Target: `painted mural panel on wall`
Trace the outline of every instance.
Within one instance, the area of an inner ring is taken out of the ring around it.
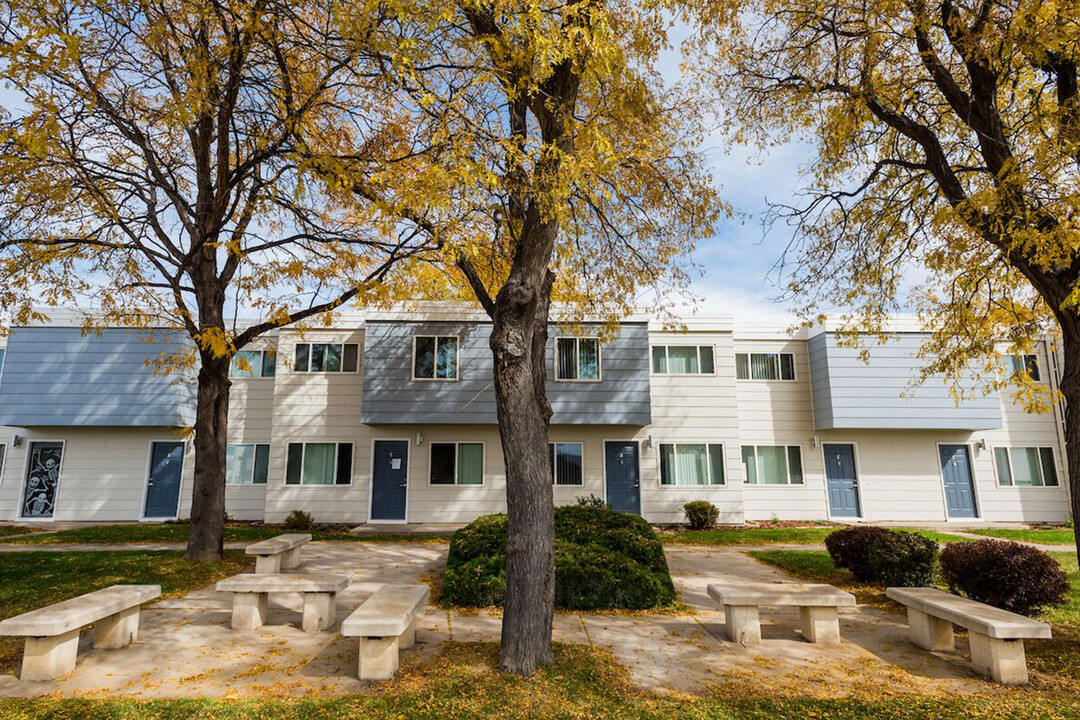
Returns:
[[[64,445],[58,442],[35,442],[30,444],[30,458],[23,495],[22,518],[52,518],[54,512]]]

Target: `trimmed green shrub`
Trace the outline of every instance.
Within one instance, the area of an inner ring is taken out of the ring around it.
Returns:
[[[683,510],[689,525],[692,530],[705,530],[713,527],[719,516],[719,510],[715,505],[710,502],[702,500],[697,500],[686,503],[683,507]]]
[[[889,534],[887,529],[874,526],[851,526],[830,533],[825,540],[826,547],[836,567],[845,568],[851,571],[856,580],[863,582],[874,582],[874,571],[870,564],[871,546],[877,540]]]
[[[579,496],[575,498],[575,505],[583,507],[602,508],[606,508],[607,504],[605,500],[593,494],[586,496]]]
[[[904,531],[889,531],[873,541],[870,546],[869,563],[873,582],[884,587],[919,587],[931,585],[934,580],[938,547],[936,542],[920,535]]]
[[[289,513],[284,522],[285,529],[300,531],[309,531],[313,529],[314,525],[313,515],[303,510],[295,509]]]
[[[1043,551],[1020,543],[988,539],[972,542],[948,544],[941,554],[940,562],[943,575],[951,591],[981,602],[1013,612],[1030,615],[1047,606],[1061,605],[1066,601],[1069,588],[1067,576],[1055,559]]]
[[[675,599],[675,592],[662,548],[650,525],[638,516],[619,513],[605,507],[565,506],[555,509],[556,576],[555,601],[557,607],[579,610],[604,609],[644,609],[671,604]],[[450,605],[483,607],[502,604],[506,587],[505,552],[507,537],[507,516],[500,514],[481,517],[455,533],[451,540],[443,582],[443,599]]]

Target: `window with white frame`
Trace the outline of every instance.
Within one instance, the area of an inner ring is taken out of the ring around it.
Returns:
[[[661,486],[700,486],[725,484],[723,446],[719,444],[695,443],[659,443]]]
[[[319,373],[356,372],[358,368],[359,346],[354,343],[297,343],[295,347],[294,372],[303,373]]]
[[[1035,382],[1039,382],[1041,378],[1040,369],[1037,355],[1031,354],[1008,354],[1003,356],[1006,371],[1011,375],[1016,375],[1020,377],[1026,377]]]
[[[231,444],[227,445],[226,466],[226,485],[241,485],[266,484],[268,476],[269,456],[270,448],[269,444]]]
[[[413,378],[417,380],[458,380],[458,364],[459,344],[457,336],[415,336],[413,352]]]
[[[998,481],[1000,486],[1032,487],[1059,486],[1053,449],[1049,447],[995,447],[994,452]]]
[[[708,345],[695,346],[669,345],[669,346],[652,346],[652,373],[658,375],[715,375],[714,351],[713,347]]]
[[[288,443],[286,481],[286,485],[350,485],[352,480],[353,443]]]
[[[790,381],[795,379],[794,358],[793,353],[736,353],[736,374],[738,380],[783,380]]]
[[[600,344],[597,338],[586,338],[566,337],[557,339],[556,346],[556,379],[563,381],[599,381],[601,377]]]
[[[239,350],[231,361],[229,373],[230,378],[271,378],[275,376],[276,366],[276,351],[272,349],[264,350]]]
[[[549,444],[549,450],[551,463],[552,481],[555,486],[583,486],[583,443],[565,442],[558,442]]]
[[[435,485],[482,485],[484,478],[484,443],[464,442],[431,442],[430,447],[430,484]]]
[[[803,485],[803,476],[801,450],[800,446],[789,446],[755,445],[757,446],[742,446],[742,459],[746,483],[762,485]]]

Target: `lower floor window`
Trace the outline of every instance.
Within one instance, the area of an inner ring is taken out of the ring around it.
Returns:
[[[286,485],[349,485],[352,480],[353,443],[288,443]]]
[[[268,475],[269,456],[270,446],[266,444],[231,444],[227,446],[226,469],[226,484],[233,485],[266,484]]]
[[[484,445],[480,443],[439,443],[433,442],[430,446],[431,457],[430,470],[430,483],[434,485],[479,485],[483,483],[484,471]]]
[[[719,444],[691,443],[660,443],[660,463],[661,485],[695,486],[720,485],[725,483],[724,471],[723,446]]]
[[[53,518],[64,449],[63,442],[31,442],[29,446],[29,461],[25,482],[21,512],[23,518]]]
[[[553,484],[560,485],[579,486],[583,484],[583,475],[582,464],[583,448],[582,443],[563,443],[549,443],[549,449],[551,462],[552,480]]]
[[[744,467],[746,482],[750,484],[773,485],[784,485],[803,484],[803,475],[800,446],[778,446],[758,445],[758,446],[742,446],[742,460]]]
[[[1051,447],[996,447],[994,453],[999,484],[1003,486],[1033,487],[1046,486],[1057,486],[1058,482],[1053,451]]]

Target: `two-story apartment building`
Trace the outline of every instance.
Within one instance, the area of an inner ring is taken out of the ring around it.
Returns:
[[[826,326],[789,335],[784,328],[738,329],[731,317],[689,317],[681,331],[668,330],[646,317],[631,317],[610,335],[589,324],[575,334],[553,325],[548,349],[548,395],[554,411],[550,433],[553,493],[558,504],[591,494],[656,523],[682,522],[682,504],[700,498],[718,505],[723,522],[776,518],[884,521],[1061,521],[1068,516],[1063,442],[1057,413],[1029,414],[1006,393],[973,397],[958,405],[940,379],[909,388],[918,371],[920,334],[900,323],[891,343],[872,348],[868,365]],[[433,305],[407,311],[340,314],[329,328],[281,331],[235,363],[230,412],[227,507],[231,517],[279,522],[293,509],[307,510],[321,523],[454,523],[505,510],[505,472],[497,427],[486,317],[460,305]],[[184,346],[174,335],[116,328],[94,335],[59,323],[14,329],[6,342],[0,397],[0,520],[129,521],[185,518],[189,509],[193,453],[188,432],[194,417],[191,374],[156,374],[147,362]],[[1027,365],[1037,382],[1056,383],[1056,360],[1044,344],[1035,355],[1008,359]]]

